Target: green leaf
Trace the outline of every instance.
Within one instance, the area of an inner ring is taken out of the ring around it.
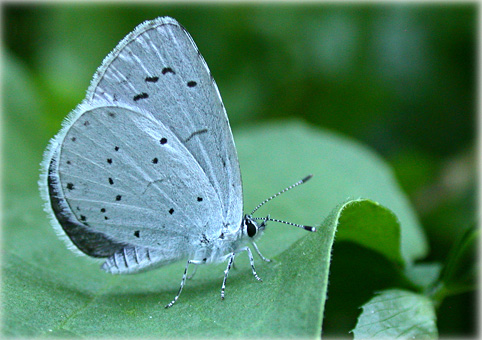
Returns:
[[[226,264],[203,266],[195,278],[187,283],[178,303],[168,310],[163,308],[177,293],[185,264],[176,263],[154,271],[130,276],[112,276],[99,270],[98,263],[73,255],[56,236],[43,211],[37,188],[38,168],[50,132],[41,119],[48,117],[30,85],[32,75],[11,59],[16,71],[6,73],[8,88],[14,88],[24,96],[10,96],[5,117],[5,143],[8,151],[4,173],[6,186],[3,238],[4,243],[2,269],[3,333],[12,336],[108,336],[162,336],[305,337],[316,337],[320,335],[328,275],[329,258],[335,224],[326,223],[314,234],[286,225],[271,223],[258,244],[264,255],[274,259],[275,263],[265,263],[256,258],[257,273],[265,280],[261,284],[253,278],[246,256],[239,256],[227,282],[226,301],[220,302],[220,286]],[[270,213],[272,217],[315,226],[338,204],[348,197],[370,197],[391,209],[401,220],[403,258],[413,260],[426,252],[425,240],[413,212],[386,165],[374,154],[358,144],[336,135],[295,121],[266,123],[234,132],[243,175],[246,212],[273,193],[311,173],[315,175],[308,183],[278,198],[258,211],[259,216]],[[26,95],[32,102],[27,106],[21,104]],[[385,252],[386,256],[397,257]]]
[[[480,230],[476,227],[471,227],[465,231],[457,241],[450,251],[449,255],[440,275],[439,281],[434,285],[429,293],[439,306],[443,299],[448,296],[462,293],[476,289],[477,283],[477,274],[479,269],[476,258],[477,248],[479,241]]]
[[[306,185],[287,194],[259,210],[258,214],[269,213],[273,217],[308,224],[316,224],[319,220],[319,216],[327,216],[335,206],[350,199],[369,198],[393,212],[398,219],[401,230],[401,254],[407,264],[427,254],[426,240],[416,216],[404,194],[399,187],[391,171],[379,157],[359,144],[330,132],[309,126],[299,121],[278,122],[249,127],[234,134],[240,160],[245,188],[245,208],[248,212],[269,194],[311,173],[315,176]],[[299,230],[288,230],[285,238],[274,236],[274,227],[266,232],[278,241],[286,244],[300,235]],[[271,241],[273,248],[278,243]],[[287,202],[286,205],[277,202]]]
[[[422,295],[402,290],[393,289],[383,291],[363,306],[363,310],[358,320],[356,327],[353,331],[355,339],[391,338],[404,339],[433,339],[437,338],[436,318],[432,301],[426,297]]]
[[[359,199],[346,202],[339,209],[339,214],[342,213],[339,218],[338,225],[337,240],[348,240],[354,242],[379,253],[400,266],[404,264],[400,249],[400,225],[395,215],[388,209],[370,200]]]
[[[164,268],[163,273],[153,272],[128,277],[109,277],[96,269],[81,266],[84,276],[75,277],[67,272],[57,273],[46,267],[37,267],[8,252],[4,269],[4,290],[9,293],[4,299],[6,325],[4,331],[9,335],[35,336],[40,335],[99,337],[116,336],[146,337],[150,336],[165,337],[186,336],[205,337],[220,336],[243,337],[303,337],[316,338],[321,332],[321,321],[326,292],[330,254],[335,229],[326,228],[304,237],[274,259],[274,263],[264,264],[259,260],[257,269],[264,282],[260,283],[255,280],[246,261],[237,261],[237,270],[232,270],[228,279],[225,300],[221,302],[219,292],[224,265],[200,269],[196,277],[188,282],[178,303],[168,310],[162,306],[171,300],[176,293],[183,267],[177,265]]]
[[[441,279],[445,284],[446,286],[455,288],[458,287],[470,287],[475,288],[478,268],[476,259],[477,249],[479,239],[480,231],[477,227],[472,227],[465,232],[451,250],[446,264],[441,275]]]
[[[439,277],[442,267],[440,263],[419,263],[413,265],[406,268],[405,273],[406,276],[410,281],[421,289],[426,289],[435,283]]]

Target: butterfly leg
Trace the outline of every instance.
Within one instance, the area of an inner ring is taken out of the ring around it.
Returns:
[[[227,255],[226,258],[229,258],[227,267],[225,271],[224,272],[224,277],[221,290],[221,299],[224,300],[224,296],[225,292],[226,282],[228,275],[229,272],[234,261],[235,255],[235,253],[234,252]]]
[[[226,258],[229,258],[227,267],[225,271],[223,272],[225,273],[221,290],[221,299],[224,299],[226,283],[227,278],[230,270],[234,262],[234,260],[236,253],[239,253],[245,251],[247,252],[251,266],[253,274],[258,281],[262,281],[262,280],[257,274],[254,265],[254,259],[251,251],[249,247],[248,248],[247,246],[240,249],[234,253],[234,252],[227,255],[226,254]]]
[[[252,242],[253,245],[257,253],[263,261],[267,262],[271,262],[271,260],[263,256],[259,250],[255,242]],[[265,219],[264,219],[260,225],[260,228],[262,228],[266,227],[267,223],[270,218],[270,215],[267,215]]]
[[[191,275],[187,276],[188,281],[189,280],[193,278],[197,271],[198,265],[195,265],[194,269]]]
[[[187,277],[187,273],[189,265],[192,264],[198,265],[204,263],[204,261],[192,260],[188,260],[185,268],[181,283],[179,290],[177,294],[173,300],[168,304],[164,307],[167,308],[168,308],[172,306],[178,299],[181,293]]]
[[[257,253],[263,261],[267,262],[271,262],[271,260],[267,258],[264,257],[259,250],[256,244],[257,243],[252,242],[253,245]]]
[[[242,248],[237,252],[247,251],[245,252],[247,252],[250,263],[252,270],[252,272],[254,276],[258,281],[262,281],[262,279],[257,275],[254,264],[254,259],[251,251],[249,247],[247,246]]]

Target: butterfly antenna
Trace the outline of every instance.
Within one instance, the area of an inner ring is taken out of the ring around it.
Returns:
[[[262,202],[252,211],[250,215],[251,215],[255,212],[262,206],[271,200],[287,191],[296,187],[306,182],[310,179],[311,179],[313,175],[311,174],[301,180],[284,189],[268,198]]]
[[[316,228],[314,227],[302,225],[285,221],[271,218],[269,217],[252,217],[252,219],[257,220],[269,221],[287,224],[293,226],[298,227],[311,232],[316,232]]]

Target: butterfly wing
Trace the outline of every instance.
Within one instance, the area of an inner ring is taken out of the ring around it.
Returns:
[[[78,108],[83,111],[77,120],[71,123],[61,144],[56,172],[58,176],[59,189],[65,202],[65,209],[74,215],[76,221],[97,232],[107,235],[114,241],[126,244],[151,248],[166,247],[170,240],[185,240],[185,248],[200,238],[208,226],[216,226],[220,231],[222,227],[221,206],[213,187],[198,163],[170,129],[146,111],[116,106],[105,106],[88,108],[83,105]]]
[[[242,192],[239,165],[229,124],[219,92],[206,64],[189,34],[173,19],[165,17],[143,23],[121,41],[107,57],[97,71],[83,103],[69,115],[61,131],[51,142],[45,154],[40,186],[55,225],[59,223],[76,247],[90,256],[101,257],[111,256],[129,247],[188,248],[201,239],[214,236],[227,228],[238,229],[242,216]],[[171,152],[155,153],[170,148]]]
[[[111,105],[126,104],[150,112],[155,120],[161,121],[177,138],[193,157],[206,175],[221,205],[222,221],[229,228],[237,228],[242,220],[242,191],[240,170],[235,147],[227,116],[218,89],[204,60],[188,32],[172,18],[165,17],[143,23],[121,41],[111,54],[107,56],[102,65],[97,72],[88,91],[87,101],[91,103],[107,103]]]

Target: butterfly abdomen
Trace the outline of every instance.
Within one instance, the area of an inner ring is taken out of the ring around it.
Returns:
[[[144,247],[132,246],[127,246],[122,249],[117,251],[105,261],[101,267],[105,271],[112,274],[130,274],[137,273],[165,265],[178,260],[183,257],[171,253],[167,254],[166,251]]]

